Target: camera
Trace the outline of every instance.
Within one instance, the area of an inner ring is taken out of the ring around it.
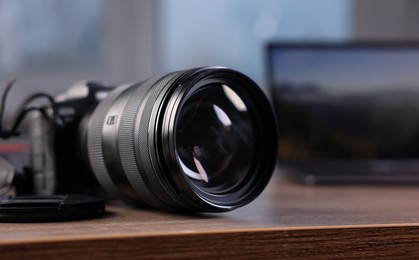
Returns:
[[[21,110],[28,114],[29,137],[32,151],[30,170],[33,181],[33,193],[39,195],[77,193],[119,198],[131,204],[149,206],[161,209],[197,212],[223,212],[243,206],[255,199],[268,184],[276,163],[278,138],[275,116],[267,98],[257,84],[240,72],[225,67],[203,67],[155,76],[139,83],[111,86],[86,81],[77,83],[66,91],[49,100],[51,104],[42,108]]]

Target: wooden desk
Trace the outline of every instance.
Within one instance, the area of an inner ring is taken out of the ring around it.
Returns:
[[[17,258],[28,259],[54,257],[61,259],[76,259],[107,258],[120,259],[161,257],[192,258],[211,257],[287,258],[301,259],[305,257],[328,259],[360,257],[364,259],[374,257],[387,257],[391,258],[406,257],[419,258],[419,187],[411,186],[400,187],[382,186],[336,186],[310,187],[286,183],[275,177],[265,192],[256,200],[247,206],[226,214],[197,216],[181,215],[153,211],[133,209],[121,204],[108,206],[109,215],[99,219],[58,223],[22,224],[0,224],[0,259],[10,259]]]

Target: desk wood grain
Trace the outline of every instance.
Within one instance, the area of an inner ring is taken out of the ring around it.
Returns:
[[[305,186],[288,183],[275,177],[263,194],[251,204],[231,212],[220,214],[186,215],[132,208],[120,203],[107,205],[108,214],[100,219],[53,223],[0,223],[0,259],[28,258],[33,259],[55,258],[64,259],[121,258],[125,259],[138,258],[194,258],[198,257],[219,258],[277,258],[300,259],[305,257],[326,259],[379,257],[392,259],[401,257],[418,259],[419,255],[419,186]]]

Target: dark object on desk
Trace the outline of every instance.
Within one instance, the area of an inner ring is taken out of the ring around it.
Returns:
[[[0,197],[0,222],[43,222],[64,221],[68,221],[91,218],[101,216],[105,211],[105,203],[103,199],[79,195],[64,195],[62,196],[57,195],[53,196],[28,196],[6,197]]]
[[[112,87],[108,87],[92,82],[80,82],[54,98],[42,93],[29,96],[18,111],[12,130],[1,129],[1,137],[15,136],[19,120],[28,112],[36,116],[29,121],[32,152],[32,166],[36,195],[55,193],[97,193],[94,187],[95,177],[108,194],[134,204],[145,204],[156,208],[192,212],[224,212],[246,205],[261,193],[269,181],[275,166],[277,150],[277,131],[274,114],[267,98],[255,82],[239,72],[223,67],[203,67],[153,77],[143,82]],[[40,108],[28,106],[37,97],[45,98],[50,104]],[[5,89],[4,101],[13,82]]]
[[[268,77],[281,135],[279,146],[279,163],[295,178],[311,183],[381,182],[394,183],[419,183],[419,75],[419,42],[380,42],[328,43],[271,43],[267,48],[268,68]]]

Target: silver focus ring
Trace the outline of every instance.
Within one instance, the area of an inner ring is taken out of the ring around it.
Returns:
[[[140,144],[144,142],[148,142],[148,130],[150,122],[151,111],[155,105],[157,98],[161,95],[164,87],[178,75],[173,73],[165,76],[152,78],[143,83],[143,85],[135,90],[128,102],[124,111],[124,118],[121,118],[120,129],[118,134],[120,158],[127,178],[137,193],[144,197],[148,204],[152,205],[159,205],[160,208],[168,208],[171,207],[164,203],[169,199],[160,182],[155,178],[159,178],[150,164],[149,143]],[[143,126],[140,133],[137,133],[137,123]],[[169,204],[176,204],[176,201],[171,199]],[[139,134],[142,138],[136,137]],[[164,195],[164,199],[160,198]]]
[[[117,147],[123,170],[128,182],[138,195],[136,196],[145,203],[152,206],[156,205],[162,208],[168,208],[162,202],[158,200],[144,180],[145,173],[141,171],[142,165],[141,167],[142,162],[138,162],[135,157],[134,122],[145,115],[139,112],[140,107],[144,104],[143,100],[148,98],[149,90],[153,87],[154,83],[159,77],[154,77],[144,82],[141,86],[131,93],[132,96],[128,99],[127,103],[123,111],[119,124],[119,130],[117,134],[118,143]]]
[[[111,194],[112,196],[121,197],[121,194],[110,177],[109,173],[107,169],[104,161],[102,139],[102,131],[108,109],[112,104],[119,96],[122,92],[126,90],[130,85],[125,85],[117,88],[110,93],[109,96],[100,103],[95,110],[90,120],[88,131],[87,143],[88,151],[88,156],[91,167],[96,178],[105,190]]]

